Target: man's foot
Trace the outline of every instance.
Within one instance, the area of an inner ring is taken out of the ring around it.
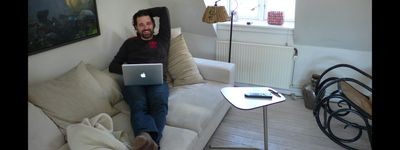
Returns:
[[[133,145],[134,143],[134,150],[156,150],[158,149],[158,145],[155,142],[147,132],[144,132],[139,135],[135,137],[134,141]]]

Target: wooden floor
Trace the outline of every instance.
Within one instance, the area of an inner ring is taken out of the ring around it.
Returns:
[[[339,150],[344,149],[329,139],[319,128],[312,113],[312,110],[305,108],[303,99],[285,95],[287,101],[269,106],[268,107],[268,150]],[[250,110],[241,110],[231,107],[223,120],[210,140],[208,144],[212,146],[229,146],[250,147],[264,149],[263,138],[263,112],[262,108]],[[360,140],[353,144],[358,149],[366,150],[371,149],[366,132],[363,132],[363,136]],[[333,130],[341,130],[343,126]],[[347,129],[345,134],[351,134]]]

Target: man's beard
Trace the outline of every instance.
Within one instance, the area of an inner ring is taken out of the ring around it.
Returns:
[[[148,39],[152,37],[154,33],[154,31],[150,29],[151,30],[143,30],[142,32],[138,32],[139,36],[144,39]],[[145,31],[149,31],[151,33],[144,34]]]

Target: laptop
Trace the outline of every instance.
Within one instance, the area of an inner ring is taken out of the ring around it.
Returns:
[[[122,67],[123,81],[124,79],[124,85],[128,86],[133,85],[153,85],[162,84],[163,82],[163,67],[162,63],[148,63],[146,64],[123,64]]]

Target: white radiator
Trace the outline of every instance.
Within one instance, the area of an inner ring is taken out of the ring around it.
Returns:
[[[292,81],[293,70],[294,64],[294,56],[295,52],[294,47],[284,46],[280,46],[257,44],[236,42],[232,42],[231,63],[234,63],[236,65],[235,76],[235,82],[252,84],[284,89],[289,89]],[[222,61],[228,61],[229,53],[229,41],[217,41],[216,48],[216,59]]]

